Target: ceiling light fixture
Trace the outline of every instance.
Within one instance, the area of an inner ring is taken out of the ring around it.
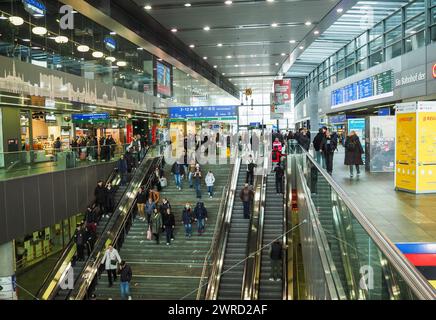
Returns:
[[[231,59],[232,57],[233,56],[229,55],[225,57],[228,59]]]
[[[55,42],[59,44],[63,44],[68,43],[69,40],[68,37],[64,36],[58,36],[54,38]]]
[[[292,44],[296,43],[296,40],[291,40],[288,42]]]
[[[32,28],[32,33],[37,34],[35,35],[39,35],[41,36],[46,34],[47,33],[47,29],[44,27],[37,26],[37,27]]]
[[[204,56],[203,59],[206,60],[209,58],[206,56]]]
[[[222,43],[218,43],[217,45],[218,47],[222,47],[224,45]]]
[[[151,10],[152,8],[152,6],[150,5],[145,5],[144,8],[146,10]]]
[[[109,35],[116,35],[117,33],[113,31],[109,33],[111,34]]]
[[[318,29],[317,31],[316,29],[314,32],[315,35],[318,35],[319,33]]]
[[[171,32],[175,33],[179,30],[177,28],[173,28],[172,27]]]
[[[195,48],[195,46],[196,45],[192,44],[188,46],[191,48]]]
[[[105,58],[106,61],[115,62],[116,60],[116,58],[111,56],[109,56]]]
[[[0,20],[8,20],[8,19],[6,16],[5,17],[3,13],[0,17]]]
[[[271,27],[276,27],[279,25],[277,23],[273,23],[272,22]]]
[[[202,29],[205,31],[209,31],[210,29],[210,27],[208,26],[206,26]]]
[[[185,3],[184,6],[187,7],[191,7],[191,4],[189,3]]]
[[[227,0],[224,2],[226,5],[230,5],[234,2],[230,0]]]
[[[30,42],[32,40],[28,39],[22,39],[23,42]]]
[[[92,54],[93,57],[96,58],[102,58],[104,56],[103,52],[98,51],[94,51]]]
[[[276,66],[280,65],[278,64],[280,63],[275,63]]]
[[[310,21],[306,21],[305,24],[306,26],[310,26],[312,23]]]
[[[302,50],[304,49],[304,46],[300,46],[299,49]]]
[[[90,46],[84,45],[80,45],[77,47],[77,51],[82,52],[88,52],[90,48],[88,47]]]
[[[217,65],[215,65],[212,67],[216,69],[217,67]]]
[[[285,56],[286,54],[285,53],[281,53],[281,56]]]
[[[11,23],[16,26],[20,26],[23,25],[24,21],[24,19],[18,16],[13,16],[9,17],[10,24]]]
[[[121,67],[125,67],[127,64],[127,62],[123,61],[118,61],[117,64],[117,66]]]
[[[338,13],[342,13],[343,12],[343,8],[338,8],[337,11]]]

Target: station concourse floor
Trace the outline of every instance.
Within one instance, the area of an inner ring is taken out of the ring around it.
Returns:
[[[363,166],[361,166],[361,174],[358,178],[354,168],[354,178],[350,178],[349,167],[344,165],[344,149],[339,146],[339,152],[335,152],[333,171],[332,177],[352,199],[377,229],[386,235],[389,240],[395,243],[400,242],[436,242],[436,194],[425,194],[417,195],[410,193],[394,190],[394,173],[370,173],[365,171]]]

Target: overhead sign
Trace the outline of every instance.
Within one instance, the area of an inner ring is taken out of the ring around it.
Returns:
[[[109,113],[95,113],[91,114],[72,114],[72,121],[75,122],[106,122],[110,120],[110,118]]]
[[[116,48],[117,44],[115,39],[111,37],[108,36],[104,38],[104,43],[106,48],[110,51],[114,51]]]
[[[236,120],[238,113],[237,106],[188,106],[184,107],[169,107],[169,117],[172,121],[176,120],[181,121],[210,120]]]
[[[342,124],[346,122],[347,118],[348,117],[344,114],[340,115],[338,115],[329,117],[329,122],[332,124]]]
[[[291,100],[291,80],[289,79],[284,79],[282,80],[274,80],[274,101],[276,105],[282,105],[290,102]]]
[[[39,1],[35,0],[22,0],[23,5],[25,10],[32,15],[43,16],[44,16],[46,12],[46,8],[44,4]]]

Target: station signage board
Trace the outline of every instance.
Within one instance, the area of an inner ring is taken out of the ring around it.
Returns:
[[[181,107],[169,107],[169,117],[171,122],[180,121],[207,121],[216,120],[220,121],[225,120],[236,120],[238,115],[238,111],[237,106],[185,106]]]
[[[72,121],[77,123],[78,122],[86,122],[84,123],[93,122],[108,122],[110,119],[109,113],[93,113],[91,114],[72,114]]]

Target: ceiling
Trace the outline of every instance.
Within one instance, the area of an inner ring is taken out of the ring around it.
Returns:
[[[242,90],[249,86],[255,92],[270,92],[272,85],[272,80],[278,73],[282,64],[305,37],[312,32],[317,25],[340,1],[336,0],[276,0],[272,2],[264,0],[234,0],[232,4],[226,5],[223,0],[132,0],[143,10],[147,5],[152,7],[145,11],[149,14],[168,30],[177,29],[174,34],[188,46],[195,45],[191,49],[201,57],[207,57],[207,62],[235,84]],[[189,2],[191,7],[184,6]],[[274,22],[278,26],[271,26]],[[296,43],[289,43],[292,39]],[[209,31],[203,28],[210,27]],[[310,21],[310,25],[305,24]]]

